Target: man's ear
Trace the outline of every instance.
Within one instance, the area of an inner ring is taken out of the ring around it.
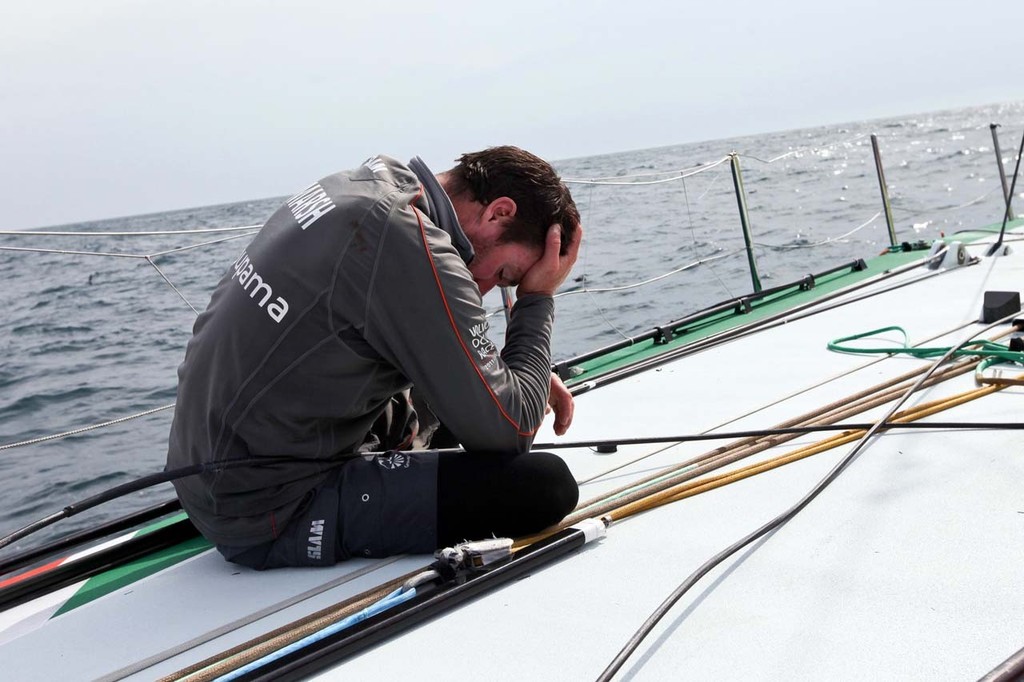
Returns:
[[[504,222],[512,219],[515,215],[517,210],[517,206],[514,200],[509,197],[502,196],[489,203],[485,210],[485,220],[498,220]]]

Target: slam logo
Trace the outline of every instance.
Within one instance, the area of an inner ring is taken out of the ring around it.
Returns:
[[[321,560],[322,556],[322,550],[324,527],[325,520],[312,520],[310,528],[307,549],[307,558],[311,560]]]

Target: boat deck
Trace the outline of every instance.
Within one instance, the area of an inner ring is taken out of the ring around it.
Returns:
[[[959,679],[981,677],[1024,644],[1024,616],[1020,596],[1024,580],[1024,459],[1013,432],[1002,430],[927,429],[884,432],[873,439],[838,479],[791,521],[723,562],[684,596],[624,666],[621,679]],[[855,446],[847,444],[770,471],[613,523],[604,539],[547,568],[443,615],[322,674],[324,679],[401,679],[458,675],[487,679],[595,679],[657,605],[704,561],[793,505]],[[897,356],[869,357],[831,352],[825,346],[832,339],[890,325],[903,326],[914,345],[954,345],[985,326],[978,323],[985,291],[1022,291],[1024,250],[1010,240],[1011,254],[986,259],[987,239],[965,247],[978,263],[949,269],[912,269],[823,304],[830,309],[772,326],[579,394],[574,425],[560,440],[546,426],[537,442],[609,440],[769,428],[932,362]],[[226,563],[211,550],[60,616],[20,636],[0,622],[0,656],[21,681],[61,677],[155,679],[428,563],[427,557],[351,561],[329,569],[288,569],[261,574]],[[726,441],[623,445],[606,455],[589,448],[560,449],[588,500],[719,447]],[[1021,422],[1024,387],[1011,386],[923,420],[951,422]],[[971,371],[913,394],[904,409],[977,388]],[[733,470],[831,437],[820,432],[799,437],[729,466]],[[884,416],[886,405],[847,420],[861,423]],[[1009,331],[1007,324],[986,334]]]

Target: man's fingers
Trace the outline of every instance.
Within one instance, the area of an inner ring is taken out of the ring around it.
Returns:
[[[561,246],[561,228],[559,224],[553,224],[549,229],[546,239],[545,251],[542,258],[547,259],[552,266],[557,267]]]
[[[549,405],[553,408],[555,415],[554,433],[560,437],[567,431],[573,420],[574,408],[574,400],[571,393],[561,380],[557,374],[552,374],[551,378],[549,398]]]
[[[556,410],[556,420],[555,429],[556,435],[562,436],[568,429],[573,421],[574,409],[574,404],[571,399],[559,407],[561,409]]]
[[[582,240],[583,231],[582,226],[578,226],[568,247],[566,257],[570,259],[573,263],[576,261]]]
[[[569,245],[565,257],[560,255],[562,241],[560,224],[555,223],[549,226],[545,241],[544,251],[539,260],[528,270],[520,281],[518,295],[522,296],[531,293],[539,293],[552,295],[564,281],[576,260],[579,248],[579,229],[575,232]]]

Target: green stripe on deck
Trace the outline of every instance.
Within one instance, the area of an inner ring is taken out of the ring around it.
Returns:
[[[750,312],[727,311],[689,325],[685,332],[677,333],[670,342],[659,344],[649,339],[573,366],[585,371],[565,383],[570,387],[599,377],[604,374],[662,354],[724,331],[764,319],[812,301],[849,286],[927,257],[927,251],[918,250],[905,252],[887,253],[865,261],[868,267],[861,271],[846,270],[816,279],[814,288],[803,291],[796,285],[786,290],[752,303]],[[965,232],[944,239],[948,243],[956,241],[967,243],[994,236],[991,230],[998,232],[1001,224],[975,231]],[[1024,218],[1008,223],[1007,229],[1024,227]]]
[[[87,603],[106,595],[212,548],[212,544],[200,535],[182,543],[128,563],[89,579],[52,617],[57,617]],[[140,530],[139,535],[148,533],[186,518],[185,514],[181,513]]]

